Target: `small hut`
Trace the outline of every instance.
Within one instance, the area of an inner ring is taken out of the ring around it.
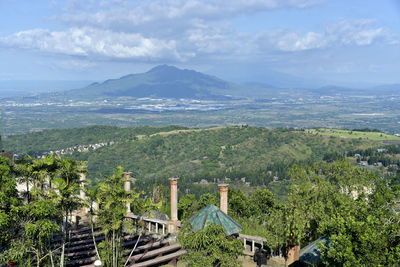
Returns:
[[[202,209],[195,215],[189,219],[193,231],[197,231],[203,229],[210,223],[221,225],[224,229],[226,235],[232,235],[237,234],[242,231],[242,226],[238,223],[228,215],[223,212],[217,207],[213,205],[208,205]]]

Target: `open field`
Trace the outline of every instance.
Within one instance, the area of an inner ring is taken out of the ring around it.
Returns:
[[[379,132],[373,132],[355,131],[349,130],[335,129],[323,128],[319,128],[317,129],[312,129],[306,130],[307,133],[322,135],[339,137],[344,138],[351,138],[355,139],[360,138],[378,141],[400,140],[400,137],[398,136],[388,134]]]

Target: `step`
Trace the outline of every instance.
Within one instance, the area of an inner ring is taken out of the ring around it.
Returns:
[[[97,258],[95,256],[93,257],[81,259],[72,260],[67,262],[66,265],[67,266],[80,266],[90,264],[94,262]]]
[[[170,261],[179,257],[187,253],[187,251],[183,249],[182,249],[178,251],[164,256],[157,257],[157,258],[142,262],[129,265],[129,266],[136,267],[144,267],[157,265]]]
[[[69,253],[84,250],[90,249],[94,249],[94,246],[92,237],[91,237],[84,240],[76,241],[69,243],[66,248],[65,251]],[[136,244],[136,239],[137,235],[135,234],[133,235],[128,235],[124,236],[124,242],[123,247],[127,247],[132,243]],[[97,236],[96,239],[96,243],[100,243],[97,241],[101,241],[105,239],[104,236]]]
[[[181,248],[181,245],[178,243],[176,243],[169,246],[165,246],[158,249],[153,250],[140,254],[132,256],[129,260],[129,262],[135,262],[150,258],[159,256],[166,253],[172,252]]]
[[[72,259],[66,263],[69,266],[79,266],[85,264],[89,264],[93,263],[96,259],[95,255],[96,253],[93,245],[92,245],[90,250],[85,250],[72,253],[68,253],[65,255]],[[164,240],[163,241],[159,241],[151,243],[148,243],[144,245],[136,247],[135,254],[140,251],[145,251],[154,248],[158,248],[161,246],[168,244],[168,241]],[[139,243],[144,242],[149,242],[148,237],[144,237],[146,238],[141,239]],[[82,256],[88,256],[88,257],[79,259],[75,259],[71,257],[84,257]],[[137,240],[133,240],[132,244],[133,242],[135,245]],[[128,256],[130,252],[127,251],[126,256]],[[124,243],[124,248],[125,246],[125,241]]]

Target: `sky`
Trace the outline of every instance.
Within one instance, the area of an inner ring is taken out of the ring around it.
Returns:
[[[0,0],[0,81],[13,80],[83,80],[100,81],[133,73],[144,72],[159,64],[167,64],[209,73],[230,81],[239,82],[259,82],[266,83],[277,80],[305,81],[304,84],[324,85],[331,84],[354,86],[400,83],[400,0],[197,0],[34,0]]]

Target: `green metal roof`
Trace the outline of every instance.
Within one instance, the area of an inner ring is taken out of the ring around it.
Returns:
[[[191,224],[193,231],[197,231],[202,229],[206,227],[208,223],[213,223],[219,225],[223,227],[226,234],[229,235],[236,234],[242,231],[242,226],[234,220],[228,215],[223,212],[217,207],[213,205],[208,205],[199,211],[199,213],[190,218],[189,221]]]
[[[323,243],[329,246],[329,239],[326,237],[321,237],[316,240],[312,242],[308,245],[300,250],[300,261],[309,264],[317,264],[322,262],[321,256],[321,252],[318,246],[319,243]]]

